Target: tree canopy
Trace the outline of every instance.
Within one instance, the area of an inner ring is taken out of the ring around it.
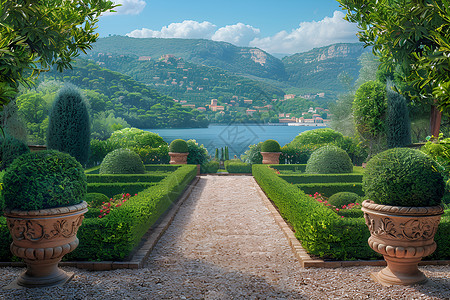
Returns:
[[[112,1],[103,0],[0,0],[0,105],[8,103],[16,94],[20,83],[28,83],[43,71],[48,71],[51,65],[56,64],[59,71],[70,68],[72,59],[77,56],[79,50],[84,51],[91,48],[91,44],[96,41],[98,34],[94,32],[100,15],[104,12],[112,10],[115,6]]]

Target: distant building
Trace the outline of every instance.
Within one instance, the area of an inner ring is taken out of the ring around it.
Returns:
[[[202,111],[206,111],[206,108],[204,107],[198,107],[197,110]]]
[[[247,104],[252,104],[253,102],[253,100],[252,100],[246,99],[248,100],[244,100],[244,103]]]
[[[293,94],[287,94],[285,95],[284,96],[284,100],[296,98],[294,97],[297,95]]]
[[[211,104],[209,105],[213,106],[217,106],[217,99],[212,99],[211,102]]]
[[[253,114],[257,111],[253,109],[248,109],[247,108],[246,113],[248,116],[253,116]]]
[[[151,59],[151,57],[149,56],[140,56],[138,59],[138,61],[150,61]]]
[[[224,110],[224,106],[212,106],[211,104],[210,109],[215,112],[216,111],[222,111]]]
[[[195,105],[193,104],[183,104],[182,107],[196,108],[195,107]]]
[[[181,100],[180,102],[181,104],[186,103],[188,102],[185,100]]]
[[[296,118],[286,118],[284,119],[279,119],[279,123],[296,123]]]

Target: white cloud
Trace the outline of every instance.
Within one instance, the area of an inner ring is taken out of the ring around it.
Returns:
[[[219,28],[214,34],[211,39],[217,41],[223,41],[231,43],[240,46],[248,46],[250,42],[254,39],[259,36],[260,30],[249,25],[246,25],[242,23],[238,23],[234,25],[228,25],[224,27]]]
[[[137,38],[147,38],[151,37],[166,38],[184,38],[188,39],[190,38],[194,39],[198,38],[209,39],[211,38],[215,31],[216,25],[205,21],[201,23],[194,21],[190,20],[186,20],[181,23],[171,23],[170,25],[162,27],[160,31],[150,30],[152,29],[143,28],[140,30],[135,30],[125,35]]]
[[[355,24],[347,22],[343,19],[344,13],[339,11],[335,11],[332,17],[325,17],[322,21],[303,22],[299,24],[299,28],[295,29],[290,32],[284,31],[279,32],[273,36],[262,38],[256,38],[249,43],[250,46],[260,48],[270,53],[295,53],[307,51],[316,47],[326,46],[334,43],[347,42],[357,42],[358,40],[356,36],[357,28]]]
[[[112,12],[107,12],[103,14],[104,16],[109,15],[119,15],[117,14],[126,15],[136,15],[141,13],[145,7],[147,3],[143,0],[114,0],[112,1],[116,4],[120,4],[122,6],[119,6],[114,9],[117,12],[111,13]]]

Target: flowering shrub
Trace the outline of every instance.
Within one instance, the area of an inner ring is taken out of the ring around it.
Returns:
[[[128,200],[132,196],[128,193],[126,194],[116,195],[107,202],[103,202],[100,210],[100,214],[97,218],[102,218],[109,214],[111,211],[119,207]],[[135,196],[137,195],[136,193]]]
[[[331,209],[332,210],[342,218],[347,217],[358,217],[362,216],[361,206],[360,203],[352,203],[345,205],[340,206],[342,207],[337,207],[328,202],[328,198],[316,192],[314,195],[308,195],[326,207]],[[351,212],[347,212],[350,210],[355,210]]]

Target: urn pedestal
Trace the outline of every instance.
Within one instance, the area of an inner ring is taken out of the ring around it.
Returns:
[[[187,164],[187,157],[189,153],[181,153],[169,152],[170,160],[169,164]]]
[[[27,270],[18,277],[8,288],[14,288],[16,285],[24,287],[44,287],[58,285],[65,283],[71,278],[71,275],[58,268],[58,264],[64,255],[74,250],[78,246],[79,241],[76,235],[78,230],[87,211],[87,203],[83,202],[77,205],[30,211],[25,211],[5,209],[4,214],[7,219],[7,224],[13,240],[10,249],[13,254],[23,259],[27,266]]]
[[[281,152],[261,152],[262,157],[263,155],[263,159],[262,163],[265,164],[279,164],[279,159]]]
[[[418,269],[418,264],[422,258],[432,254],[436,248],[436,244],[434,240],[434,236],[437,230],[443,210],[442,206],[420,207],[407,207],[383,205],[376,204],[372,201],[366,199],[362,204],[362,210],[371,235],[368,241],[370,247],[375,251],[383,255],[387,263],[387,267],[377,273],[373,273],[371,276],[374,280],[386,286],[397,285],[408,285],[424,283],[428,280],[423,273]]]

